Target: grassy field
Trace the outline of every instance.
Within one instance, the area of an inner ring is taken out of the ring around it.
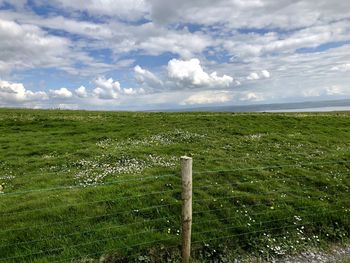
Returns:
[[[270,259],[286,254],[292,254],[309,248],[349,242],[350,220],[350,113],[233,114],[229,113],[127,113],[105,112],[19,110],[1,109],[0,114],[0,183],[6,184],[0,196],[0,262],[104,262],[179,262],[179,246],[181,242],[181,195],[179,171],[179,157],[183,155],[192,156],[194,161],[193,258],[199,262],[229,262],[234,258],[248,255]]]

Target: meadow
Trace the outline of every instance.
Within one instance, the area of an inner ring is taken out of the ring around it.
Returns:
[[[349,244],[350,218],[350,112],[329,113],[159,113],[0,109],[0,183],[4,184],[0,199],[0,262],[180,262],[179,249],[181,242],[181,199],[180,156],[187,155],[193,158],[193,229],[192,248],[193,262],[231,262],[235,258],[254,257],[269,260],[316,247],[326,249],[335,244]]]

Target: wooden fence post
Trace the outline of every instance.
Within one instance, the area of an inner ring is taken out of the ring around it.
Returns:
[[[192,216],[192,158],[184,156],[181,159],[181,166],[182,188],[182,263],[190,263],[191,245],[191,238]]]

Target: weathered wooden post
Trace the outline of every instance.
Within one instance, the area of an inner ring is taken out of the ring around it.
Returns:
[[[182,188],[182,263],[190,263],[191,245],[191,238],[192,216],[192,158],[185,156],[181,157],[181,166]]]

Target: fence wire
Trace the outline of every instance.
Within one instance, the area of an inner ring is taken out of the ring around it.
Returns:
[[[118,252],[126,259],[135,257],[155,246],[161,245],[168,249],[176,249],[180,248],[181,224],[180,208],[181,204],[181,183],[168,185],[163,183],[163,179],[180,178],[178,173],[151,176],[112,180],[94,186],[111,188],[118,185],[126,184],[129,191],[121,192],[113,198],[64,204],[44,206],[32,209],[24,206],[7,211],[3,209],[0,213],[0,220],[16,227],[0,229],[0,236],[4,236],[0,245],[0,249],[7,252],[0,254],[0,262],[13,262],[33,260],[42,258],[51,262],[67,262],[84,258],[100,256]],[[315,227],[319,224],[333,224],[333,220],[342,220],[347,223],[350,218],[350,208],[348,203],[341,198],[349,192],[350,186],[345,182],[341,184],[328,180],[319,180],[318,175],[296,175],[261,178],[253,180],[242,181],[229,175],[229,173],[272,169],[316,167],[327,165],[346,166],[350,161],[341,159],[336,161],[314,162],[250,167],[231,169],[194,171],[195,179],[193,189],[193,244],[195,252],[200,244],[265,233],[274,233],[283,230],[307,226]],[[24,197],[28,194],[42,194],[58,191],[89,189],[78,185],[56,187],[9,192],[0,195],[0,202],[15,197]],[[97,208],[102,205],[107,205],[115,209],[121,204],[128,204],[126,209],[115,211],[108,213],[104,210],[100,214],[87,216],[72,214],[69,219],[59,216],[59,212],[75,208]],[[276,189],[281,183],[295,183],[299,191]],[[144,184],[158,182],[159,190],[143,193]],[[47,215],[55,215],[61,220],[45,223],[40,218],[43,213]],[[30,215],[38,218],[39,223],[30,225],[22,220],[31,219]],[[295,212],[301,212],[302,222],[295,222]],[[115,242],[122,245],[108,250],[107,244]],[[219,178],[225,177],[225,181],[215,181],[212,174],[217,174]],[[263,189],[250,189],[248,185],[261,185]],[[94,247],[95,253],[84,252],[88,247]],[[297,185],[299,179],[308,180],[307,183]],[[65,227],[76,231],[59,232]],[[318,216],[306,213],[310,211],[318,211]],[[148,241],[129,244],[133,240],[143,240]],[[27,233],[36,233],[34,238],[27,237]],[[87,241],[81,242],[81,236],[88,237]],[[62,242],[59,246],[51,247],[58,242]],[[15,253],[11,254],[11,248],[15,248]],[[251,220],[243,222],[248,216]],[[140,194],[131,194],[133,190]],[[327,172],[320,175],[328,176]],[[349,175],[343,174],[345,179]],[[246,228],[255,229],[250,231]]]

